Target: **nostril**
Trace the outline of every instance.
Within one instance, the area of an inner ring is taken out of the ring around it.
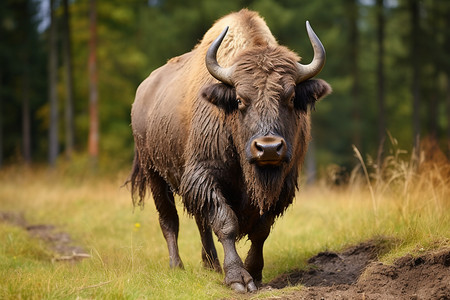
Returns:
[[[262,145],[258,144],[259,143],[255,141],[254,145],[257,151],[260,152],[264,152],[264,149]]]
[[[283,144],[281,143],[279,143],[276,149],[277,152],[280,152],[282,150],[283,146]]]
[[[284,139],[281,139],[281,140],[277,148],[277,152],[280,157],[284,157],[286,155],[287,149],[286,143]]]

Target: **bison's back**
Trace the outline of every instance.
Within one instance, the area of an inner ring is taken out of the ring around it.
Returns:
[[[185,89],[182,79],[184,71],[184,67],[193,53],[189,52],[181,56],[171,59],[168,63],[152,72],[138,87],[135,100],[132,107],[131,117],[133,133],[135,138],[136,150],[139,154],[140,160],[156,171],[176,190],[178,189],[184,163],[183,154],[189,129],[189,100],[185,93]]]

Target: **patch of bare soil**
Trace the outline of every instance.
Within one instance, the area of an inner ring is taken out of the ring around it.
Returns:
[[[384,251],[378,243],[368,242],[349,248],[341,253],[329,252],[323,252],[311,258],[307,270],[297,270],[280,276],[271,281],[268,286],[279,289],[287,286],[303,284],[306,288],[300,291],[283,295],[280,299],[450,299],[450,248],[445,248],[416,257],[409,255],[396,260],[391,266],[375,261],[379,253]]]
[[[54,260],[59,261],[77,261],[85,258],[89,258],[90,256],[81,246],[75,245],[69,233],[59,230],[56,226],[49,224],[36,224],[32,225],[28,224],[22,213],[12,212],[4,212],[0,211],[0,222],[2,222],[24,228],[31,236],[42,240],[47,244],[52,251],[56,253]]]

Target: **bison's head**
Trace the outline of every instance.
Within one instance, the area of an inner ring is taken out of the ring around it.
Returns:
[[[247,187],[252,197],[262,212],[270,208],[283,193],[291,193],[285,196],[291,197],[297,180],[298,170],[306,152],[310,133],[310,120],[308,106],[313,106],[316,101],[330,92],[331,88],[325,81],[318,79],[310,79],[321,71],[325,62],[325,50],[307,21],[308,34],[314,49],[314,59],[308,66],[298,63],[299,57],[287,48],[277,45],[273,46],[264,44],[245,51],[238,56],[231,67],[223,68],[217,63],[216,54],[228,28],[211,44],[206,56],[206,65],[211,75],[222,82],[207,86],[202,93],[203,97],[223,110],[232,129],[232,138],[239,155]],[[292,187],[286,189],[286,184]]]

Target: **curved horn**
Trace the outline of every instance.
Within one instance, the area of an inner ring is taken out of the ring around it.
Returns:
[[[211,75],[220,81],[231,86],[233,86],[232,78],[232,74],[234,70],[234,67],[223,68],[218,64],[217,59],[217,53],[218,49],[224,38],[227,32],[229,27],[227,26],[217,38],[213,41],[206,54],[205,60],[207,69]]]
[[[326,55],[325,50],[321,42],[311,27],[309,21],[306,21],[306,26],[309,38],[313,47],[314,53],[314,57],[311,63],[307,65],[303,65],[297,62],[298,70],[298,76],[296,82],[297,83],[304,81],[313,77],[320,73],[325,63],[326,59]]]

